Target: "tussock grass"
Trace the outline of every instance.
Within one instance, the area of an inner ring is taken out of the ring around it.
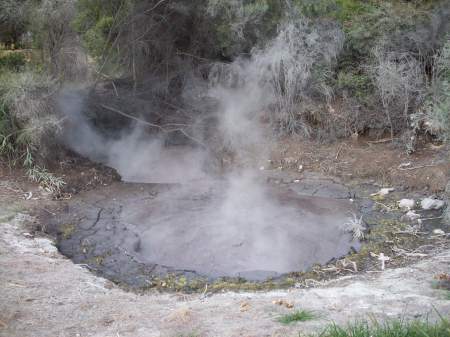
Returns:
[[[27,169],[27,174],[30,180],[40,184],[46,191],[55,195],[59,195],[61,192],[61,190],[66,183],[61,177],[57,177],[46,169],[38,166],[34,166]]]
[[[289,324],[297,322],[302,322],[316,319],[318,317],[314,312],[306,310],[299,310],[291,314],[287,314],[282,316],[278,318],[278,322],[282,323],[283,324]]]
[[[343,327],[336,325],[329,326],[324,332],[319,335],[321,337],[450,337],[450,324],[448,320],[442,318],[440,322],[436,323],[413,321],[410,322],[401,320],[392,321],[381,324],[376,322],[372,324],[365,322],[361,322]]]

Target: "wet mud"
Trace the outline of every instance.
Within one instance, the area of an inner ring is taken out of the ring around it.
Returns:
[[[334,258],[338,258],[358,249],[359,245],[342,227],[356,207],[349,200],[351,193],[345,186],[315,179],[300,182],[281,183],[261,177],[262,183],[256,185],[245,179],[196,180],[186,185],[178,184],[155,184],[117,183],[77,195],[47,220],[50,232],[57,236],[60,251],[76,263],[86,265],[91,269],[112,280],[134,287],[145,287],[152,278],[176,275],[192,279],[198,277],[211,280],[223,277],[236,277],[254,281],[262,281],[291,272],[305,271],[315,264],[323,264]]]

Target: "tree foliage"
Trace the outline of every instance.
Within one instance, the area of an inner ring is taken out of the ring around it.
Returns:
[[[29,16],[30,2],[29,0],[2,0],[0,3],[0,42],[2,42],[9,48],[14,45],[17,47],[20,42],[20,38],[26,31]]]
[[[157,102],[168,101],[182,107],[186,99],[185,91],[200,83],[208,85],[214,64],[227,65],[238,59],[247,60],[269,50],[291,22],[297,29],[289,37],[288,52],[293,46],[297,53],[286,55],[279,53],[275,63],[265,63],[274,71],[273,82],[278,101],[271,107],[281,126],[292,133],[300,124],[307,134],[333,134],[341,136],[365,132],[369,129],[398,133],[411,128],[411,123],[418,111],[427,116],[430,130],[447,129],[448,83],[442,63],[447,49],[442,47],[450,30],[450,4],[443,0],[167,0],[4,0],[0,4],[0,41],[7,44],[15,43],[25,36],[32,38],[34,47],[42,55],[39,67],[61,81],[73,81],[84,71],[94,69],[93,73],[103,79],[118,81],[123,88],[113,88],[134,102],[138,97],[159,107]],[[26,69],[16,55],[0,59],[1,67],[20,72]],[[443,131],[432,131],[443,139],[448,138]]]

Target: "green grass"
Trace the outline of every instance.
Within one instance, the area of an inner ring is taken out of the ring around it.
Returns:
[[[187,334],[182,333],[177,335],[176,337],[198,337],[202,336],[198,333],[196,332],[192,332]]]
[[[445,290],[443,293],[443,299],[446,300],[450,300],[450,292],[449,290]]]
[[[283,324],[289,324],[297,322],[302,322],[312,320],[316,318],[317,318],[317,316],[314,312],[306,310],[299,310],[291,314],[284,315],[278,318],[278,322],[282,323]]]
[[[376,322],[372,324],[365,322],[355,324],[345,327],[341,327],[336,325],[332,325],[319,335],[321,337],[450,337],[450,325],[448,320],[442,318],[440,322],[434,323],[415,321],[409,322],[401,320],[392,321],[382,324]]]

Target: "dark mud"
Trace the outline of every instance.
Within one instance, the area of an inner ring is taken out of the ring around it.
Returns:
[[[301,183],[280,183],[266,182],[256,189],[253,183],[247,186],[248,180],[223,180],[190,182],[188,186],[176,184],[148,184],[116,183],[93,191],[81,193],[68,202],[57,215],[48,219],[50,231],[57,235],[61,252],[79,264],[85,264],[109,278],[133,287],[143,287],[152,277],[163,277],[169,274],[182,275],[188,278],[201,277],[211,279],[222,277],[239,277],[249,280],[262,280],[291,272],[304,271],[317,263],[324,263],[358,249],[359,243],[352,240],[351,234],[343,232],[342,226],[355,210],[349,199],[351,193],[343,186],[324,181],[305,181]]]
[[[312,266],[332,264],[346,256],[356,262],[359,270],[377,268],[378,261],[370,257],[372,252],[393,255],[396,248],[413,249],[430,242],[426,237],[405,232],[409,225],[400,220],[403,213],[396,205],[398,200],[407,195],[419,199],[419,195],[397,190],[384,200],[375,200],[369,195],[380,188],[369,184],[359,184],[354,188],[350,188],[335,180],[305,173],[298,179],[279,170],[259,172],[256,178],[243,175],[224,179],[201,179],[188,181],[184,184],[162,184],[116,183],[80,193],[69,200],[61,203],[62,207],[50,218],[47,212],[42,222],[49,223],[48,232],[56,236],[60,251],[74,261],[113,281],[132,288],[140,289],[157,285],[165,288],[184,289],[187,284],[189,289],[197,289],[214,280],[218,282],[258,282],[291,278],[312,270]],[[343,226],[354,214],[362,214],[367,228],[367,242],[362,246],[353,240],[351,234],[342,230]],[[434,228],[443,228],[439,212],[419,212],[425,218],[435,219],[424,222],[421,231],[431,234]],[[401,265],[403,260],[392,260],[391,265]],[[168,279],[176,283],[167,285]],[[326,277],[322,272],[318,277]]]

